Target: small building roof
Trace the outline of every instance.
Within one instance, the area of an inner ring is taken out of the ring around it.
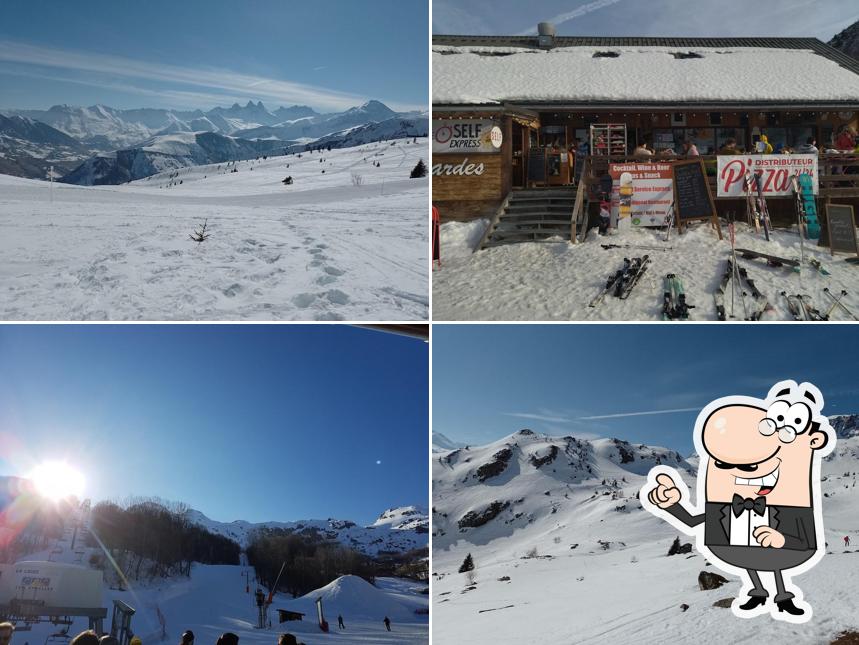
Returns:
[[[434,36],[433,41],[433,102],[434,106],[496,105],[593,107],[630,106],[685,106],[693,102],[698,108],[769,106],[859,108],[859,62],[814,38],[647,38],[625,37],[553,37],[551,47],[539,47],[535,36]]]

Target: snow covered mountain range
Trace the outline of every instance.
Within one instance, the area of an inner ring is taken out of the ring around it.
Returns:
[[[384,552],[395,552],[400,553],[428,547],[429,520],[426,511],[414,506],[386,509],[372,525],[364,527],[350,521],[336,519],[254,523],[241,520],[227,523],[215,521],[195,509],[189,512],[189,520],[205,528],[210,532],[224,536],[245,547],[249,544],[252,532],[269,529],[281,529],[327,541],[336,542],[371,556]]]
[[[282,107],[270,112],[261,101],[210,110],[181,111],[149,108],[121,110],[102,105],[83,107],[56,105],[47,110],[0,110],[7,116],[0,116],[0,172],[35,178],[44,178],[45,167],[53,162],[63,174],[78,165],[81,160],[92,157],[66,180],[73,184],[118,183],[148,176],[142,173],[205,163],[215,163],[275,153],[291,146],[296,150],[309,143],[345,147],[385,139],[426,136],[428,129],[428,112],[395,112],[379,101],[372,100],[343,112],[321,114],[306,106]],[[175,159],[156,159],[152,152],[172,156],[162,150],[175,144],[175,136],[182,134],[195,138],[199,147],[193,153],[173,155]],[[211,148],[217,148],[221,154],[211,154]],[[236,156],[223,156],[230,151]]]
[[[699,591],[696,576],[710,565],[695,551],[666,558],[677,531],[642,508],[637,495],[651,467],[663,463],[679,470],[694,496],[698,457],[685,458],[674,450],[611,439],[582,440],[571,437],[551,437],[524,430],[487,445],[437,451],[433,455],[433,521],[434,637],[441,642],[498,643],[538,642],[617,643],[691,642],[717,632],[725,643],[743,640],[743,624],[713,602],[734,597],[740,587],[735,578],[714,591]],[[856,618],[859,602],[850,581],[859,571],[859,561],[851,547],[842,548],[843,535],[858,543],[856,474],[859,469],[859,415],[830,417],[839,440],[834,451],[825,458],[822,469],[825,527],[830,557],[797,580],[815,609],[814,626],[797,635],[787,624],[756,620],[755,633],[770,640],[803,643],[830,642],[840,631],[858,628]],[[457,571],[469,553],[476,567],[468,576]],[[839,603],[826,603],[831,596],[840,598]],[[695,542],[687,536],[680,535],[681,542]]]

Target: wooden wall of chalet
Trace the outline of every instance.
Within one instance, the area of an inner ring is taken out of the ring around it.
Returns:
[[[469,154],[437,154],[432,156],[432,164],[458,164],[467,158],[469,163],[484,163],[484,171],[482,175],[476,176],[444,175],[432,176],[432,204],[438,207],[442,221],[465,220],[493,216],[511,189],[512,175],[512,121],[508,116],[501,119],[495,118],[502,128],[503,138],[501,150],[497,153]],[[480,115],[449,115],[449,118],[461,118],[471,116],[482,118],[493,118]]]

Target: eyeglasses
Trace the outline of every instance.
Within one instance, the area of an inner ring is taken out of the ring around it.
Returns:
[[[764,418],[759,425],[759,433],[765,436],[770,436],[778,430],[779,440],[783,443],[791,443],[796,439],[797,431],[791,426],[785,425],[779,428],[776,427],[776,423],[772,419]]]

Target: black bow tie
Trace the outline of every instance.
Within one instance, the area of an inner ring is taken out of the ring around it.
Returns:
[[[766,507],[766,499],[762,495],[754,499],[750,498],[744,498],[737,494],[734,494],[731,504],[733,513],[735,517],[739,517],[741,513],[747,510],[754,510],[754,512],[760,516],[764,514]]]

